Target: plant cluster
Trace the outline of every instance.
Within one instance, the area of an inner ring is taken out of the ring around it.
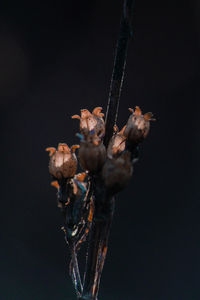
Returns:
[[[77,295],[78,299],[96,300],[98,292],[100,279],[107,250],[108,239],[114,208],[114,196],[119,192],[126,187],[133,173],[134,164],[138,158],[139,146],[148,135],[152,118],[152,113],[147,113],[143,114],[140,108],[136,106],[135,110],[129,109],[131,113],[125,126],[120,130],[114,124],[113,133],[106,148],[105,144],[106,128],[104,118],[101,107],[97,107],[91,112],[86,109],[81,109],[81,114],[72,116],[72,118],[80,120],[80,132],[76,135],[80,140],[80,145],[74,145],[70,147],[64,143],[59,143],[57,149],[51,146],[45,150],[49,152],[50,159],[49,164],[49,171],[53,179],[51,185],[57,188],[57,202],[63,216],[64,221],[63,230],[65,235],[65,239],[71,252],[70,273]],[[77,255],[83,242],[88,240],[88,247],[84,275],[80,275],[78,260]],[[78,163],[84,172],[77,173]],[[78,148],[78,155],[75,153]]]

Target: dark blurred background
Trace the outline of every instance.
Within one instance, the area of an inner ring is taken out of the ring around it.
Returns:
[[[57,1],[53,3],[28,1],[3,1],[0,10],[0,112],[2,152],[1,173],[1,198],[0,221],[1,228],[0,267],[0,300],[75,300],[75,295],[68,272],[69,254],[61,232],[62,218],[56,204],[56,191],[50,185],[51,178],[48,173],[48,155],[44,149],[49,146],[57,146],[58,142],[77,143],[78,120],[71,120],[70,116],[78,113],[81,108],[92,109],[96,106],[103,106],[105,112],[114,57],[114,53],[123,1],[90,0],[86,1]],[[129,46],[126,72],[119,112],[118,124],[121,128],[129,116],[128,107],[140,106],[144,112],[152,111],[157,120],[152,126],[150,134],[142,146],[140,162],[135,166],[134,175],[127,189],[118,196],[109,249],[101,284],[99,300],[200,300],[200,194],[199,190],[200,164],[199,113],[200,107],[200,62],[199,58],[200,36],[200,7],[199,0],[181,1],[171,0],[167,1],[141,0],[136,2],[134,21],[134,38]]]

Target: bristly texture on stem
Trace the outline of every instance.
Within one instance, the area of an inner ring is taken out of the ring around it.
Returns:
[[[70,147],[67,144],[59,143],[57,148],[51,147],[46,149],[49,153],[50,158],[49,165],[49,171],[54,180],[51,185],[57,188],[57,198],[58,204],[64,219],[64,225],[62,228],[64,232],[66,242],[70,249],[71,259],[69,270],[78,300],[97,300],[101,276],[107,252],[109,235],[114,212],[115,200],[115,195],[126,187],[133,173],[133,164],[138,160],[138,146],[148,135],[152,118],[152,113],[142,114],[141,109],[137,105],[135,109],[128,108],[131,113],[126,124],[120,131],[116,125],[119,103],[123,81],[129,40],[132,35],[132,28],[131,24],[133,13],[134,0],[125,0],[124,3],[119,35],[116,48],[115,58],[111,82],[105,123],[101,107],[94,108],[92,112],[86,109],[82,109],[80,115],[73,115],[72,118],[80,120],[80,131],[77,135],[80,139],[80,145],[74,145]],[[88,241],[87,253],[85,259],[85,270],[82,277],[79,268],[78,253],[79,249],[86,240]],[[78,162],[85,172],[76,174]],[[79,154],[77,159],[75,152],[79,147]]]
[[[121,20],[119,35],[116,48],[114,64],[110,88],[107,108],[106,119],[106,133],[104,143],[107,147],[110,139],[113,133],[113,128],[116,123],[117,119],[118,111],[119,104],[123,81],[125,69],[127,53],[129,39],[131,38],[132,34],[132,26],[131,21],[132,23],[133,9],[135,0],[125,0],[124,2],[123,11],[122,15]]]

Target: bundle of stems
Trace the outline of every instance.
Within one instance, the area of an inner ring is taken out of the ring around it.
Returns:
[[[114,196],[108,196],[102,189],[101,183],[97,179],[95,183],[96,185],[96,193],[97,197],[95,197],[96,202],[93,221],[89,239],[89,245],[88,249],[86,269],[85,271],[83,292],[79,300],[96,300],[97,298],[101,276],[107,252],[109,235],[114,212],[115,201]],[[124,0],[119,33],[116,47],[114,65],[111,79],[106,116],[106,132],[104,140],[105,147],[108,147],[109,142],[113,134],[113,129],[116,124],[120,99],[124,76],[129,41],[132,35],[132,20],[134,9],[134,0]],[[103,219],[98,217],[104,215]]]
[[[109,235],[114,212],[115,200],[116,193],[126,185],[132,174],[132,166],[137,158],[138,152],[138,144],[147,136],[149,129],[149,121],[152,120],[152,113],[143,114],[137,105],[135,110],[129,109],[132,114],[129,118],[127,123],[121,131],[118,130],[116,124],[121,93],[124,76],[128,45],[129,41],[132,36],[132,21],[134,4],[134,0],[124,0],[119,35],[117,42],[113,69],[108,100],[107,110],[105,122],[103,121],[102,107],[96,107],[92,113],[85,109],[81,111],[81,116],[75,115],[71,118],[76,118],[80,120],[80,135],[81,143],[79,151],[79,161],[83,169],[87,172],[76,174],[77,164],[77,160],[74,152],[78,145],[73,146],[70,148],[65,144],[59,144],[58,149],[52,148],[45,149],[50,152],[50,161],[49,168],[51,175],[57,180],[52,183],[58,190],[57,196],[59,209],[60,208],[64,218],[64,224],[63,229],[65,236],[65,240],[69,247],[71,255],[70,269],[70,273],[76,292],[78,300],[97,300],[101,276],[107,252]],[[87,250],[85,268],[83,276],[80,275],[78,259],[77,255],[83,241],[87,241]],[[83,180],[87,177],[87,181]]]

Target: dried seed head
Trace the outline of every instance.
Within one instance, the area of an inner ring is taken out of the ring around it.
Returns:
[[[48,148],[45,150],[50,152],[49,171],[51,175],[58,179],[67,178],[73,177],[75,175],[77,168],[77,161],[75,153],[74,154],[75,149],[79,147],[78,145],[72,146],[70,150],[67,144],[61,143],[60,143],[57,150],[54,148]]]
[[[95,134],[90,133],[87,137],[87,138],[82,141],[80,145],[79,154],[79,161],[82,168],[91,172],[94,173],[100,170],[104,163],[106,158],[106,150],[100,138]]]
[[[137,144],[143,141],[146,136],[148,135],[150,127],[150,121],[155,119],[152,119],[153,114],[151,113],[150,112],[143,115],[141,109],[137,106],[136,105],[135,112],[133,109],[129,108],[129,111],[132,113],[129,118],[127,122],[127,125],[124,131],[124,134],[130,144],[135,145],[133,144]]]
[[[94,130],[97,135],[98,136],[102,138],[104,136],[105,132],[105,124],[103,118],[104,114],[102,112],[101,114],[102,108],[100,107],[96,107],[91,114],[88,109],[82,109],[81,112],[81,116],[77,115],[73,115],[72,118],[75,119],[79,119],[80,121],[80,132],[82,133],[86,130],[89,132],[93,130]]]
[[[126,137],[124,136],[124,132],[126,128],[126,124],[119,132],[117,126],[115,125],[114,131],[115,131],[113,136],[110,141],[108,146],[107,153],[108,157],[110,158],[119,156],[125,149],[126,143]]]
[[[133,169],[131,161],[131,153],[127,151],[125,151],[117,158],[107,159],[106,162],[103,167],[102,172],[102,177],[104,181],[104,183],[106,187],[111,194],[114,194],[122,190],[128,183],[132,175]]]
[[[97,121],[91,113],[86,109],[82,109],[81,111],[80,128],[81,130],[88,129],[89,131],[94,130],[95,126],[97,125]]]

